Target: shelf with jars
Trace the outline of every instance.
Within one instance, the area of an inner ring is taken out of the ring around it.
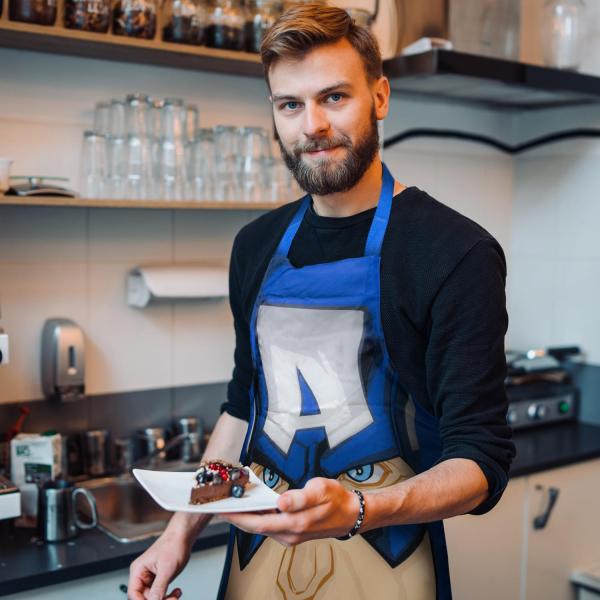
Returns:
[[[244,5],[238,0],[4,0],[0,20],[0,46],[44,52],[189,69],[203,70],[256,77],[262,77],[262,68],[258,54],[247,50],[257,50],[265,30],[278,14],[274,0],[252,0]]]

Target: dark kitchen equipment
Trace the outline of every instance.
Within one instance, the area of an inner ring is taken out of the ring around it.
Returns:
[[[77,193],[66,188],[45,183],[48,181],[68,181],[68,178],[57,177],[35,176],[11,176],[9,180],[16,181],[24,181],[21,183],[15,183],[7,190],[6,195],[14,195],[26,197],[31,196],[48,196],[71,197],[78,197]]]
[[[66,479],[81,476],[84,472],[83,456],[82,437],[80,434],[73,434],[67,435],[61,434],[61,476]]]
[[[107,430],[88,430],[83,435],[83,444],[85,472],[89,475],[95,477],[104,475],[108,472],[109,442],[109,435]]]
[[[150,466],[155,466],[161,461],[166,460],[166,432],[164,428],[160,427],[148,427],[138,432],[141,444],[141,457],[148,457],[150,461]]]
[[[85,386],[84,382],[85,370],[84,339],[83,332],[79,326],[71,320],[63,318],[53,318],[45,322],[42,334],[41,368],[42,376],[42,389],[47,399],[61,402],[77,400],[84,397]]]
[[[507,395],[509,402],[507,417],[508,422],[513,429],[521,429],[529,427],[546,425],[575,420],[578,414],[579,392],[577,387],[569,383],[557,383],[541,381],[519,385],[507,387]]]
[[[582,355],[578,346],[563,346],[553,348],[529,350],[525,352],[507,352],[508,375],[505,382],[509,406],[507,420],[513,429],[518,429],[575,420],[578,414],[579,398],[579,389],[571,382],[571,377],[563,362]]]
[[[95,501],[93,496],[88,490],[81,488],[76,488],[66,480],[47,481],[40,487],[38,495],[38,537],[47,542],[59,542],[74,538],[78,534],[78,529],[91,529],[97,525],[97,518]],[[78,494],[84,496],[89,504],[89,508],[92,520],[88,523],[82,521],[77,514],[75,505]]]
[[[187,463],[199,461],[201,456],[201,443],[203,436],[203,429],[201,421],[195,417],[182,417],[176,420],[176,429],[178,434],[187,434],[187,437],[182,440],[181,445],[181,460]]]

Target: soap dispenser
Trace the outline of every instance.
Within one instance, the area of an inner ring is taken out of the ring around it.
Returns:
[[[80,327],[70,319],[62,318],[54,318],[46,321],[43,327],[41,361],[42,387],[45,397],[50,400],[62,402],[72,401],[84,398],[85,389],[84,336]]]

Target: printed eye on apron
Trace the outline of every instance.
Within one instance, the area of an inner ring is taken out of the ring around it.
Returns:
[[[301,488],[313,477],[335,478],[348,488],[367,492],[393,485],[430,468],[442,454],[437,419],[412,399],[392,365],[385,342],[381,318],[380,281],[381,248],[391,212],[394,179],[383,164],[383,186],[362,257],[294,268],[286,257],[312,199],[306,195],[270,261],[252,313],[250,331],[255,380],[251,393],[251,418],[241,460],[278,493]],[[289,548],[267,537],[249,534],[232,527],[219,597],[229,600],[287,600],[332,599],[449,600],[451,596],[446,548],[442,522],[428,524],[393,526],[367,531],[346,541],[331,539],[314,540]]]

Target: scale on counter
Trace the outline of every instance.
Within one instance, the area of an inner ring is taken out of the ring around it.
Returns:
[[[5,195],[11,195],[24,197],[39,196],[51,196],[78,197],[77,193],[66,188],[46,183],[48,181],[68,181],[68,179],[63,177],[39,176],[11,176],[9,180],[22,183],[13,183],[10,188],[6,191]]]
[[[16,518],[21,516],[21,495],[19,489],[9,480],[1,475],[0,476],[0,520]]]

